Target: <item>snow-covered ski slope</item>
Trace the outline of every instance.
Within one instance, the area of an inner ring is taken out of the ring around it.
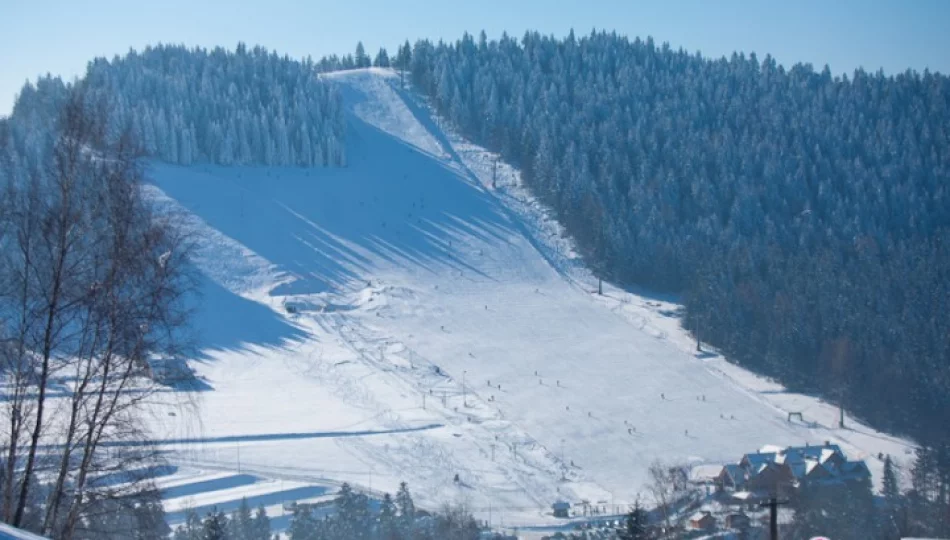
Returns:
[[[876,474],[881,451],[908,462],[913,446],[848,419],[850,429],[838,430],[835,407],[781,388],[732,365],[714,353],[695,355],[695,345],[680,327],[675,302],[606,285],[603,297],[556,225],[518,183],[518,173],[500,163],[493,174],[494,156],[454,135],[388,71],[371,69],[325,75],[344,95],[348,115],[347,167],[334,169],[183,167],[155,165],[153,195],[197,235],[199,266],[206,276],[199,320],[203,350],[196,367],[212,389],[198,394],[194,408],[182,408],[173,397],[156,409],[155,424],[180,464],[302,482],[348,481],[365,489],[394,491],[400,481],[407,480],[421,507],[462,500],[493,523],[543,523],[554,499],[628,504],[642,493],[648,465],[656,459],[672,462],[729,462],[766,444],[839,443],[853,458],[866,458]],[[787,411],[802,412],[805,422],[788,423]]]

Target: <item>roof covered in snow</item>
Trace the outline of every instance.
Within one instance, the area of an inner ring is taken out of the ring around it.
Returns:
[[[709,482],[715,480],[721,473],[723,469],[724,465],[714,465],[707,464],[703,465],[697,465],[690,470],[689,478],[691,482],[695,482],[699,483],[704,482]]]
[[[702,511],[698,511],[690,516],[689,521],[699,521],[706,518],[712,518],[711,513]]]

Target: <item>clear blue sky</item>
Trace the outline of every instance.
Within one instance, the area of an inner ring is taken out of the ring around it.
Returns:
[[[0,0],[0,115],[9,114],[16,93],[26,80],[48,72],[69,78],[81,74],[91,57],[110,56],[159,42],[232,48],[239,40],[298,57],[350,52],[358,39],[371,51],[421,37],[455,40],[466,30],[474,34],[483,29],[493,38],[505,31],[519,37],[528,29],[563,37],[571,27],[580,35],[594,28],[613,30],[629,36],[653,36],[656,41],[717,57],[736,51],[770,53],[783,65],[809,61],[817,67],[829,64],[834,73],[850,72],[859,67],[893,73],[909,68],[950,73],[950,0],[667,0],[644,2],[632,0],[358,0],[148,0]]]

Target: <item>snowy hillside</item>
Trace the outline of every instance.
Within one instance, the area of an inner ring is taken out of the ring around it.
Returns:
[[[422,507],[462,500],[493,525],[543,524],[553,519],[544,515],[556,498],[623,505],[642,495],[650,461],[729,462],[765,444],[789,445],[831,440],[855,458],[866,458],[877,477],[880,451],[908,463],[912,446],[848,420],[852,429],[838,431],[835,407],[789,393],[709,353],[700,355],[678,323],[676,302],[606,286],[603,294],[544,212],[518,184],[516,172],[501,164],[493,171],[494,157],[451,134],[386,70],[357,70],[324,76],[342,92],[348,125],[345,168],[317,169],[154,165],[155,198],[170,210],[187,210],[184,224],[199,235],[198,263],[206,277],[200,320],[203,350],[195,366],[211,388],[186,407],[174,393],[154,411],[156,429],[167,442],[180,471],[163,482],[194,487],[165,495],[172,518],[189,506],[240,500],[243,494],[279,509],[280,500],[320,497],[326,487],[346,480],[365,489],[392,492],[405,479]],[[801,412],[806,423],[787,423],[787,411]]]

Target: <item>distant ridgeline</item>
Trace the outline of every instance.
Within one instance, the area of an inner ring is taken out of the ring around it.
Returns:
[[[258,47],[249,50],[241,43],[233,53],[220,48],[212,50],[159,45],[112,60],[98,59],[91,62],[84,77],[75,84],[83,85],[90,99],[99,99],[108,104],[114,124],[132,128],[148,155],[175,164],[199,163],[304,166],[343,166],[346,162],[344,145],[345,127],[341,98],[331,86],[318,80],[314,63],[282,57]],[[43,136],[43,125],[49,125],[68,88],[60,79],[48,77],[23,87],[11,117],[11,125],[22,142]]]
[[[411,80],[462,133],[520,167],[528,187],[551,206],[590,261],[609,277],[684,294],[688,328],[738,362],[776,377],[795,389],[823,394],[880,427],[911,434],[923,441],[950,440],[950,209],[950,81],[941,74],[906,72],[894,76],[858,71],[849,79],[800,65],[785,69],[772,58],[740,55],[716,59],[605,33],[560,40],[528,32],[522,39],[486,40],[484,34],[452,43],[417,41],[411,51]]]

